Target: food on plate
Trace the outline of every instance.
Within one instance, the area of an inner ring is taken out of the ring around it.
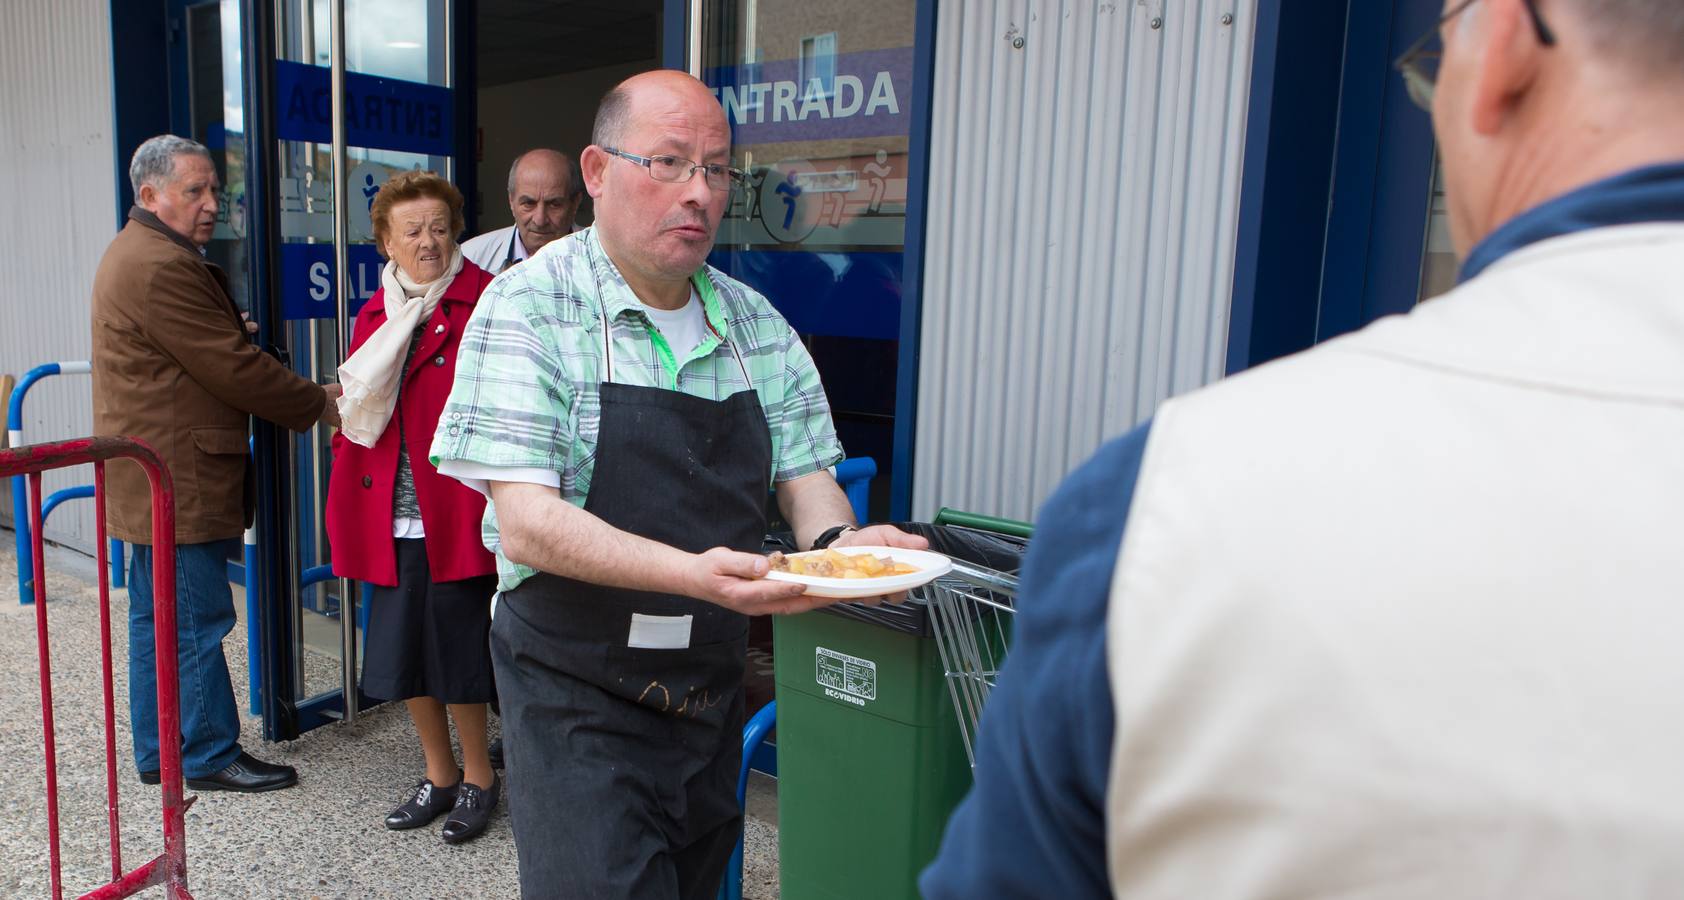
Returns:
[[[833,549],[794,554],[773,553],[768,556],[772,570],[797,575],[814,577],[856,579],[886,577],[910,574],[920,571],[918,567],[869,553],[845,554]]]

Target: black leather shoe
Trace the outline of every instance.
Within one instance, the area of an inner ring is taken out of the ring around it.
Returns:
[[[500,779],[495,774],[490,788],[482,788],[464,781],[458,788],[455,806],[445,820],[441,834],[444,841],[449,844],[460,844],[471,840],[483,833],[493,812],[498,804],[500,793]]]
[[[146,785],[159,785],[161,782],[161,772],[157,770],[151,771],[139,771],[138,774],[140,782]]]
[[[297,784],[297,773],[293,767],[266,763],[242,751],[233,763],[218,772],[203,778],[186,778],[186,787],[201,791],[227,791],[245,793],[258,793],[286,788]]]
[[[403,804],[385,817],[384,822],[389,830],[408,830],[426,825],[453,807],[457,798],[457,791],[461,781],[459,776],[457,784],[441,788],[426,778],[419,782],[410,798]]]
[[[500,770],[505,769],[504,760],[504,744],[502,739],[498,738],[490,743],[488,749],[488,753],[490,765],[493,769]]]

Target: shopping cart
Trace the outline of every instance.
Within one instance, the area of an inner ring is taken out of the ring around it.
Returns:
[[[975,766],[974,737],[988,694],[994,686],[1011,639],[1017,577],[956,561],[951,572],[914,591],[913,598],[927,604],[931,630],[935,638],[970,765]]]

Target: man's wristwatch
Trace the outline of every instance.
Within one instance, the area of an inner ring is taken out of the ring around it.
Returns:
[[[839,524],[824,531],[815,539],[811,547],[812,550],[821,550],[827,548],[846,532],[859,530],[857,526],[848,524]]]

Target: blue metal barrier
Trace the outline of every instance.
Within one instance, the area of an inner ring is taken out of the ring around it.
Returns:
[[[27,605],[33,603],[34,581],[27,485],[24,476],[14,476],[12,480],[13,519],[16,540],[20,604]],[[10,393],[8,408],[8,445],[14,447],[23,446],[23,403],[28,390],[43,378],[64,374],[91,374],[91,364],[87,361],[65,361],[42,364],[28,371]],[[93,485],[83,485],[60,490],[47,497],[42,506],[42,528],[51,511],[65,500],[94,497]],[[121,588],[125,586],[123,543],[118,538],[110,538],[111,587]]]
[[[304,569],[302,573],[299,584],[300,589],[306,588],[333,578],[331,563]]]
[[[760,757],[765,738],[775,728],[776,704],[773,700],[756,713],[745,725],[743,733],[743,761],[740,769],[737,787],[737,796],[739,807],[745,809],[746,823],[746,789],[752,762]],[[741,834],[732,853],[719,894],[719,900],[741,900],[744,846],[743,838]]]
[[[873,458],[869,457],[845,459],[835,466],[835,478],[847,497],[855,513],[857,522],[864,524],[869,521],[868,508],[870,481],[877,474],[878,468]]]
[[[260,612],[258,602],[257,579],[257,533],[255,527],[246,529],[243,535],[243,581],[246,606],[248,687],[250,714],[262,715],[261,695],[263,667],[257,663],[261,657],[260,629],[258,623]]]
[[[65,501],[73,499],[92,499],[95,495],[95,489],[93,485],[81,485],[63,489],[53,493],[47,497],[42,506],[42,518],[44,522],[55,508]]]
[[[302,575],[299,586],[300,590],[318,583],[335,579],[330,563],[305,569]],[[371,585],[365,582],[356,581],[359,594],[358,627],[366,632],[370,605]],[[343,608],[344,598],[340,598],[341,608]]]

